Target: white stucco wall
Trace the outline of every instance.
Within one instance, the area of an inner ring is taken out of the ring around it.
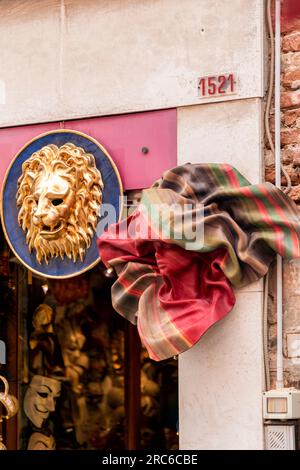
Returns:
[[[202,102],[198,97],[197,80],[200,76],[218,73],[236,73],[238,80],[237,94],[226,98],[230,100],[263,95],[262,65],[262,0],[58,0],[0,0],[0,126],[104,115],[190,105]]]
[[[180,445],[182,449],[263,449],[263,435],[261,397],[264,385],[263,377],[262,322],[262,282],[258,282],[236,292],[237,302],[232,312],[224,319],[209,330],[195,347],[179,357],[180,433]],[[262,105],[260,98],[178,109],[178,163],[217,162],[225,162],[233,165],[254,184],[261,180],[261,147],[262,132],[261,127]]]

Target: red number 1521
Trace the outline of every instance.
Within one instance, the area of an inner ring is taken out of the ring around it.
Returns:
[[[203,77],[199,78],[198,85],[199,93],[201,97],[217,96],[221,96],[227,94],[231,94],[235,92],[235,86],[236,82],[235,77],[233,73],[227,74]]]

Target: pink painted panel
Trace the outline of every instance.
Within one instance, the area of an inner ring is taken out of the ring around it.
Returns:
[[[117,165],[125,189],[136,189],[150,186],[154,180],[158,179],[165,170],[176,166],[177,158],[177,136],[176,109],[166,110],[106,117],[84,119],[65,122],[64,127],[70,129],[80,131],[91,136],[100,142],[108,151]],[[2,186],[3,177],[10,162],[23,145],[40,134],[60,127],[60,123],[41,124],[0,129],[0,186]],[[146,154],[141,151],[145,146],[150,150]]]

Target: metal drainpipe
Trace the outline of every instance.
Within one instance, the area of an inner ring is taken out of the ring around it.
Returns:
[[[281,127],[280,92],[281,80],[281,0],[276,0],[275,9],[275,166],[276,186],[281,188],[281,141],[280,137]],[[277,365],[276,388],[279,389],[284,387],[283,366],[283,302],[282,271],[282,257],[277,254]]]

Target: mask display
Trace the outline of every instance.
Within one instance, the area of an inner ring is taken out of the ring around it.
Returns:
[[[31,382],[22,389],[24,414],[21,418],[20,430],[21,448],[31,450],[81,450],[104,449],[121,450],[126,448],[127,412],[125,404],[126,392],[126,356],[125,352],[126,336],[124,325],[114,313],[110,301],[111,282],[101,279],[103,269],[99,268],[94,274],[87,273],[75,282],[65,281],[76,300],[69,296],[72,301],[67,303],[59,303],[53,293],[53,282],[48,282],[49,288],[42,302],[40,294],[30,316],[31,329],[27,337],[30,346],[29,369],[32,378]],[[140,404],[140,443],[141,449],[155,448],[170,439],[163,434],[168,424],[176,441],[176,429],[172,423],[177,421],[177,416],[173,417],[176,400],[171,393],[177,393],[176,381],[171,384],[171,371],[178,368],[174,360],[171,364],[158,365],[150,361],[146,350],[142,349],[140,365],[140,388],[136,398]],[[34,278],[34,294],[44,281]],[[131,381],[133,371],[127,369],[129,373],[127,379]],[[60,365],[60,375],[58,375],[58,365]],[[88,288],[80,289],[85,284]]]
[[[54,331],[54,324],[55,312],[48,304],[40,304],[33,313],[32,325],[34,329],[30,336],[29,342],[30,350],[30,359],[31,371],[37,375],[54,376],[63,376],[63,362],[57,337]]]
[[[55,410],[56,399],[60,396],[61,388],[61,384],[58,380],[51,378],[38,375],[35,375],[32,379],[26,391],[24,399],[24,410],[26,415],[29,419],[37,428],[41,428],[49,416],[49,414]]]
[[[45,333],[53,333],[54,310],[48,305],[46,304],[40,304],[36,309],[34,312],[33,317],[32,324],[34,328],[36,333],[44,332]]]
[[[2,436],[0,436],[0,451],[3,450],[7,450],[7,448],[3,442]]]
[[[53,436],[52,435],[48,436],[44,434],[36,432],[30,436],[27,449],[30,450],[55,450],[55,441]]]
[[[86,339],[79,326],[67,319],[64,319],[62,323],[60,324],[59,333],[62,355],[65,368],[66,377],[68,377],[71,383],[72,389],[75,393],[81,394],[82,385],[80,383],[80,378],[89,366],[89,356],[84,352],[82,350],[86,341]]]
[[[26,242],[30,251],[34,251],[39,265],[44,261],[48,264],[50,258],[60,257],[62,260],[66,256],[75,262],[78,258],[82,261],[94,235],[102,201],[103,182],[100,172],[96,166],[94,156],[71,143],[66,143],[60,147],[50,144],[33,153],[22,165],[22,174],[18,180],[17,205],[19,209],[18,218],[18,223],[26,234]]]
[[[65,375],[69,382],[72,393],[72,411],[77,441],[80,445],[84,443],[89,425],[88,419],[87,402],[84,390],[85,388],[82,382],[82,377],[89,367],[89,357],[83,350],[86,342],[86,338],[81,329],[80,322],[80,313],[82,309],[80,302],[79,305],[72,304],[73,308],[65,313],[66,317],[62,318],[59,324],[56,324],[58,333],[65,370]],[[73,314],[73,318],[68,318],[68,314]]]

